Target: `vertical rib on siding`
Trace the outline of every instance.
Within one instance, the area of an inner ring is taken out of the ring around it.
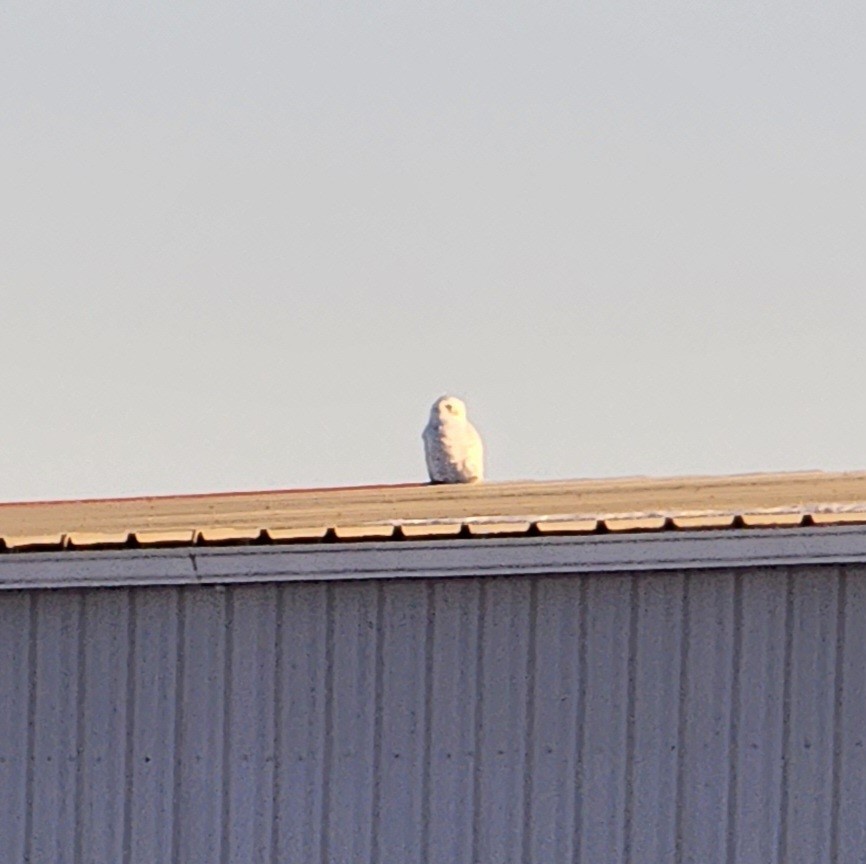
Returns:
[[[530,580],[499,580],[487,581],[482,588],[482,613],[479,625],[479,637],[483,642],[483,656],[475,698],[479,701],[480,715],[475,737],[476,781],[474,820],[475,859],[479,861],[519,861],[522,848],[525,753],[525,734],[527,699],[526,672],[529,647]]]
[[[80,652],[82,645],[82,592],[41,592],[36,599],[35,710],[32,761],[32,834],[26,841],[25,860],[65,863],[73,861],[78,830],[76,825],[77,809],[76,783],[78,759],[79,689],[84,683],[80,675]]]
[[[173,840],[180,815],[175,809],[175,765],[179,755],[175,751],[176,710],[184,704],[177,696],[179,666],[184,654],[178,650],[184,639],[185,620],[181,589],[146,589],[134,592],[134,635],[131,646],[132,704],[127,706],[128,742],[126,772],[126,818],[124,864],[151,864],[155,861],[172,861],[174,855]]]
[[[333,625],[333,589],[323,584],[302,584],[279,587],[276,603],[276,687],[274,701],[275,724],[274,821],[272,840],[272,861],[322,861],[322,843],[327,809],[325,804],[330,748],[326,746],[327,733],[333,729],[332,721],[326,723],[326,704],[332,679]]]
[[[841,610],[836,706],[837,715],[836,748],[836,772],[833,799],[836,862],[866,862],[866,820],[863,816],[866,811],[866,637],[866,570],[852,567],[842,572],[840,597],[844,599]]]
[[[399,860],[409,864],[421,864],[421,845],[418,831],[422,823],[425,786],[423,780],[427,718],[427,634],[430,618],[428,603],[428,586],[422,582],[396,583],[391,591],[383,591],[382,640],[379,658],[380,676],[376,751],[379,767],[374,783],[373,841],[373,860]]]
[[[732,770],[736,779],[732,790],[735,806],[729,812],[729,861],[776,861],[779,842],[783,750],[785,654],[786,638],[787,572],[764,570],[740,580],[739,665],[734,671],[738,678],[738,699],[732,710],[735,750],[732,754]]]
[[[107,592],[87,592],[84,597],[80,675],[84,683],[79,689],[78,760],[77,780],[78,812],[77,850],[80,861],[95,864],[106,861],[119,862],[123,861],[123,827],[127,714],[126,696],[129,670],[129,629],[130,591],[119,590]]]
[[[423,846],[427,851],[430,864],[452,864],[456,861],[472,861],[475,815],[476,733],[480,720],[480,701],[476,698],[480,655],[479,622],[482,614],[481,581],[466,579],[450,583],[442,581],[433,584],[433,625],[430,694],[428,718],[429,732],[428,800],[425,808],[429,821],[421,827]]]
[[[32,631],[35,597],[34,593],[14,592],[7,598],[0,598],[0,832],[9,856],[14,861],[24,861],[27,844],[30,781],[29,759],[32,743],[31,687],[35,680],[35,635]]]
[[[792,581],[792,604],[790,674],[790,690],[787,708],[789,723],[783,775],[786,809],[785,864],[794,864],[829,860],[831,845],[832,780],[834,737],[835,681],[837,638],[837,605],[838,575],[832,571],[800,573]]]
[[[237,588],[228,594],[232,606],[228,630],[232,634],[230,684],[226,708],[226,752],[223,785],[226,794],[224,812],[224,835],[223,862],[243,861],[255,864],[269,862],[272,845],[273,806],[275,654],[277,593],[274,585]]]
[[[581,864],[622,859],[624,852],[627,758],[627,719],[631,710],[627,700],[629,689],[629,631],[632,578],[618,575],[611,578],[594,577],[587,580],[585,629],[582,642],[586,679],[584,683],[585,705],[582,711],[579,776],[581,782],[578,819],[578,860]]]
[[[726,833],[731,769],[730,734],[734,655],[734,590],[737,576],[732,572],[689,574],[685,609],[688,644],[681,669],[681,739],[678,802],[680,811],[677,861],[686,864],[723,864],[726,860]]]
[[[378,769],[376,752],[377,672],[377,642],[380,637],[380,597],[384,588],[382,583],[365,584],[355,582],[333,587],[333,624],[330,635],[330,660],[332,667],[329,671],[330,686],[326,696],[330,705],[330,741],[326,743],[329,758],[322,765],[327,780],[328,796],[326,801],[328,830],[323,839],[322,864],[371,860],[375,778]]]
[[[181,743],[177,765],[177,796],[175,802],[174,849],[178,860],[198,864],[219,861],[222,838],[222,798],[224,726],[226,643],[226,592],[214,589],[184,589],[181,593],[181,610],[185,624],[182,643],[179,647],[183,661],[183,675],[178,687],[180,703],[176,728]]]
[[[535,588],[535,617],[532,649],[533,687],[530,713],[526,721],[532,725],[528,742],[531,770],[528,780],[525,822],[524,855],[530,861],[572,861],[574,854],[578,736],[575,730],[580,709],[581,687],[578,677],[582,613],[580,596],[569,579],[546,578],[537,580]]]
[[[721,862],[864,862],[866,787],[866,568],[813,567],[655,574],[432,580],[11,593],[0,596],[0,835],[9,861],[222,864],[299,860],[335,864],[453,864],[457,862]]]
[[[630,821],[625,860],[629,864],[653,861],[673,861],[676,852],[679,696],[682,667],[684,577],[680,574],[638,575],[637,609],[633,664],[633,703],[629,706],[633,716],[633,739],[630,778]]]

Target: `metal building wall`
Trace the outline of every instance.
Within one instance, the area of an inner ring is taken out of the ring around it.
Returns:
[[[836,566],[562,577],[366,581],[208,587],[0,591],[0,861],[39,864],[319,862],[394,864],[664,862],[785,864],[866,861],[866,568]]]

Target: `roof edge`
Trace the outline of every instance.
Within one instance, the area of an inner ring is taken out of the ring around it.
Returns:
[[[866,564],[866,525],[732,530],[716,532],[682,530],[675,532],[471,540],[401,541],[273,546],[180,547],[171,549],[128,549],[78,552],[74,557],[57,551],[0,557],[0,590],[191,585],[219,585],[270,582],[501,576],[528,576],[550,574],[609,573],[828,564]]]

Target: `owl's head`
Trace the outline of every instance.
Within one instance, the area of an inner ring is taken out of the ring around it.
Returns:
[[[447,422],[455,420],[466,420],[466,407],[463,401],[456,397],[446,395],[439,398],[434,404],[431,410],[431,418],[439,422]]]

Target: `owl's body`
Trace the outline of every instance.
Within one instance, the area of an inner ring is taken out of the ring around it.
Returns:
[[[431,409],[429,421],[422,434],[430,480],[434,483],[469,483],[483,480],[483,446],[477,430],[468,422],[464,403],[455,397],[443,396],[435,402]]]

